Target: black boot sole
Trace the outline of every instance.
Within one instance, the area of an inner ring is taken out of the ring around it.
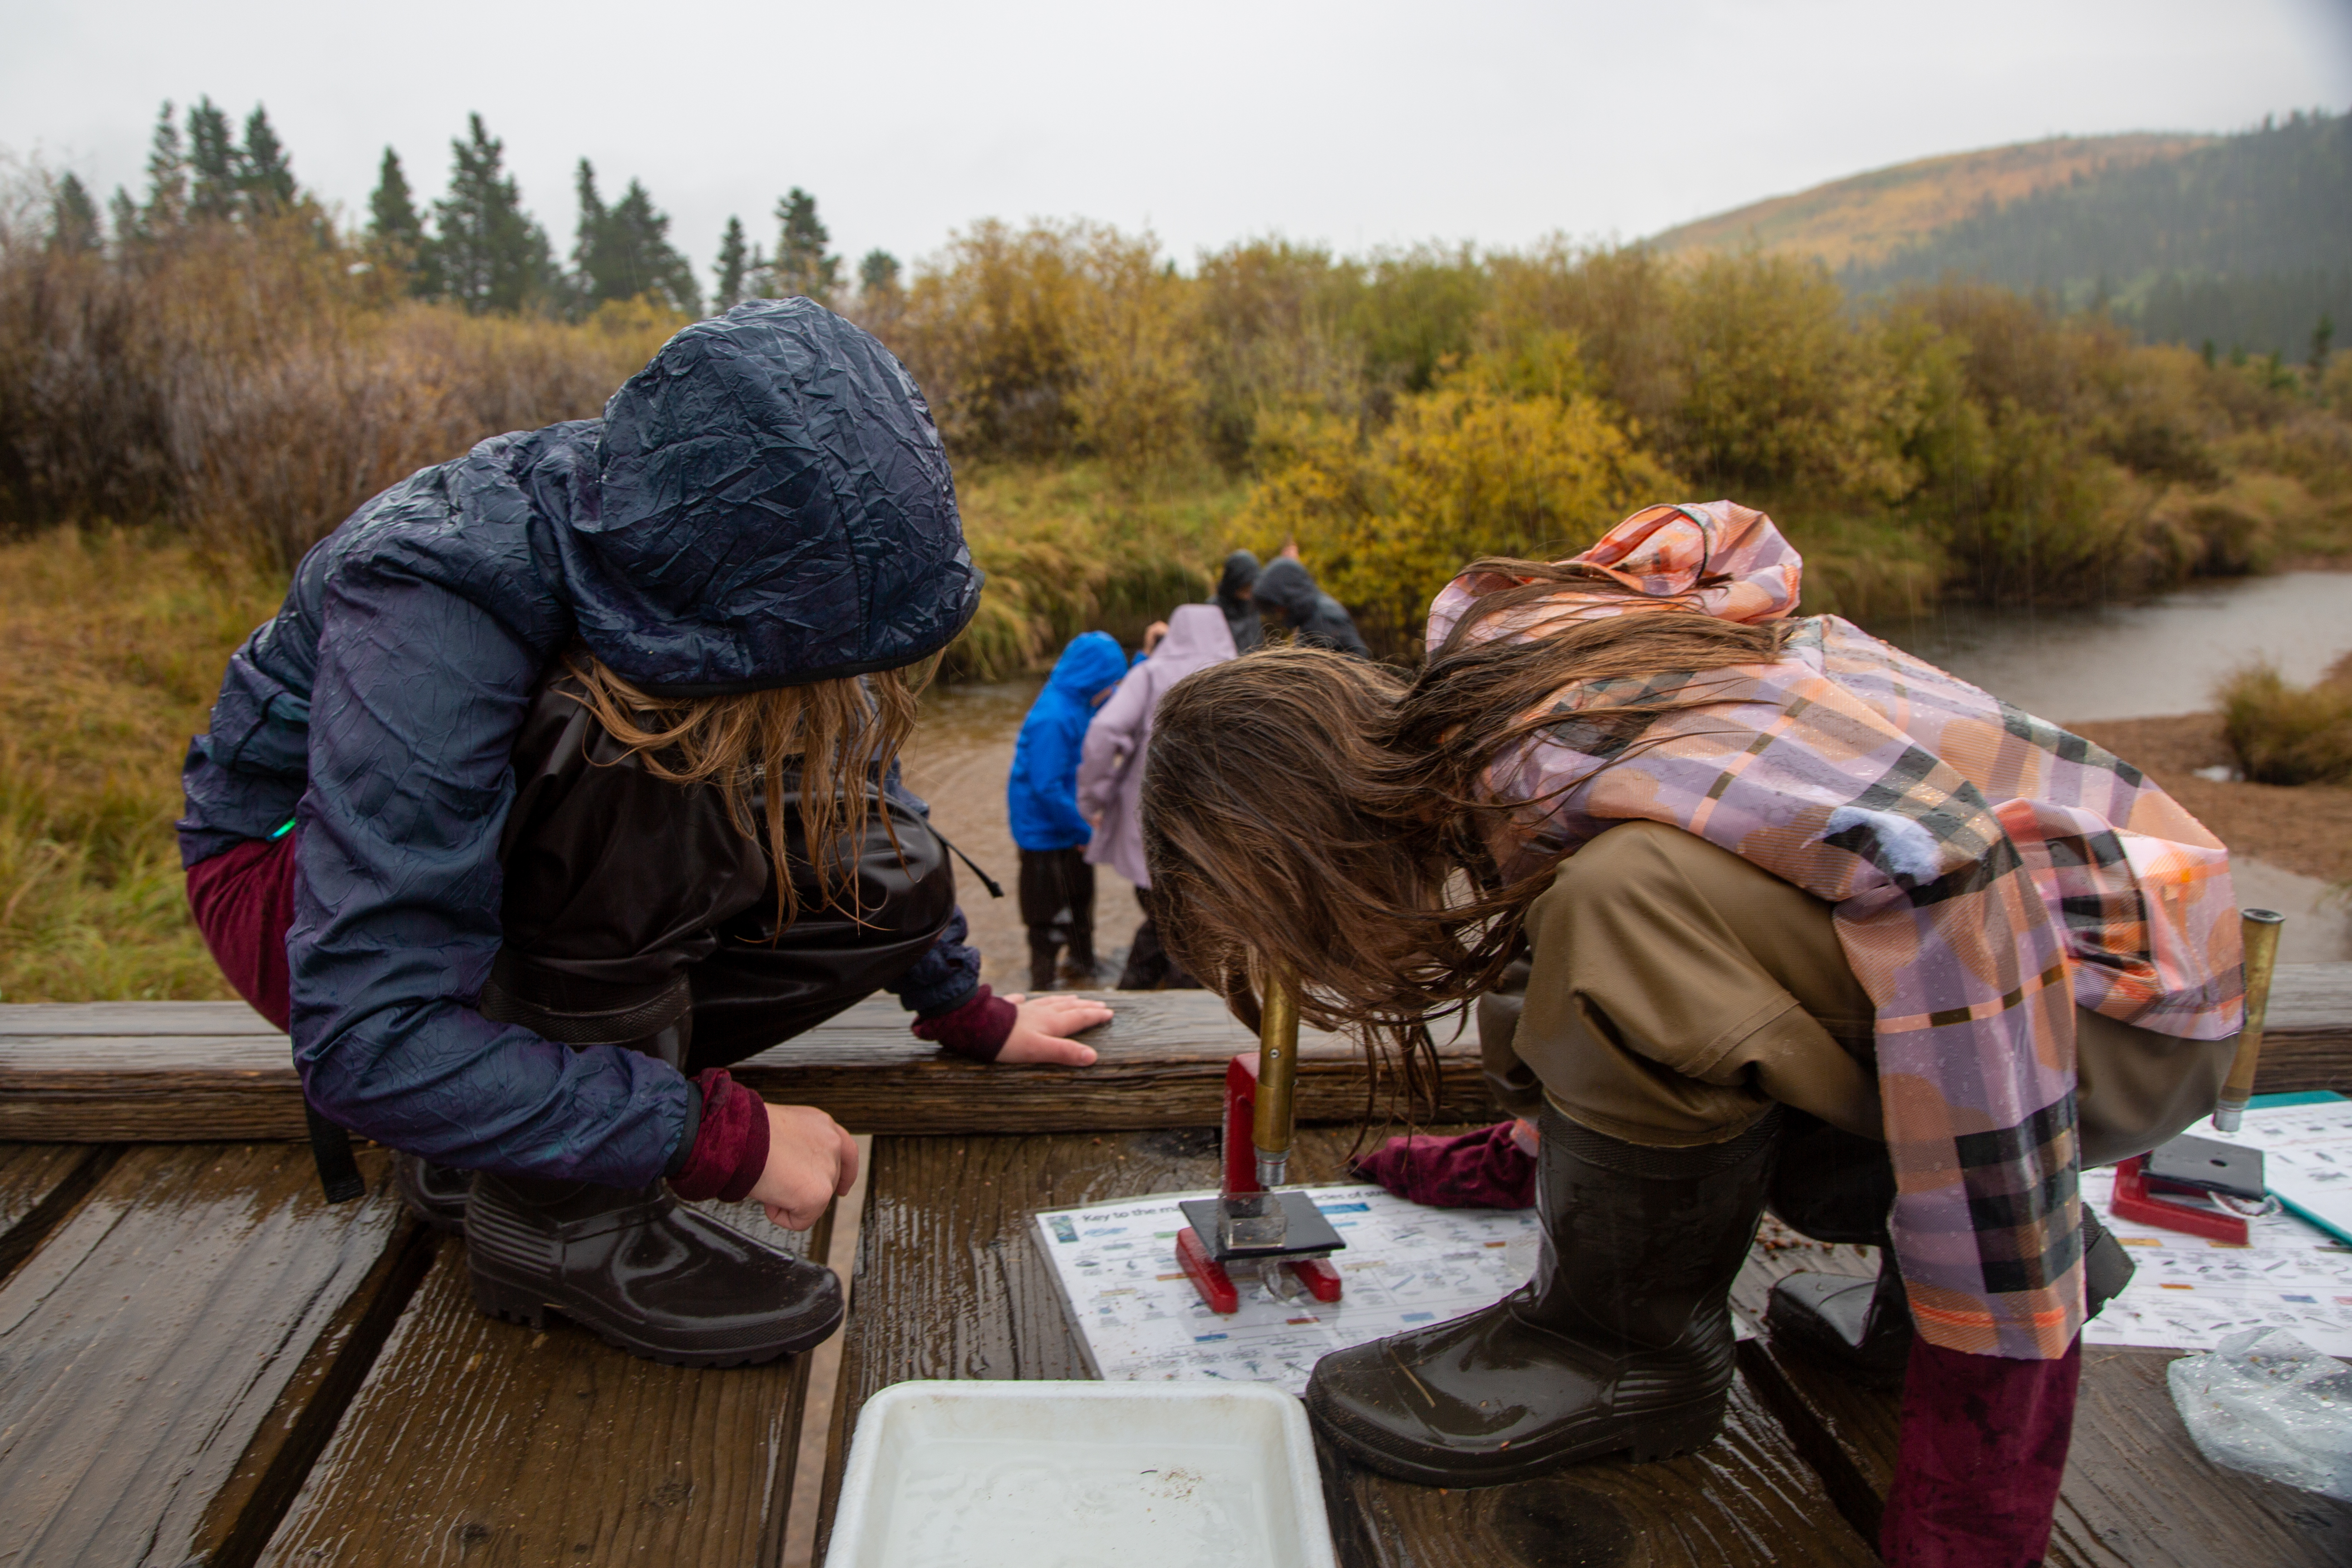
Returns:
[[[1504,1485],[1533,1479],[1570,1466],[1623,1454],[1638,1464],[1673,1458],[1707,1446],[1721,1431],[1728,1403],[1727,1394],[1613,1422],[1578,1442],[1514,1451],[1505,1448],[1476,1454],[1433,1450],[1426,1459],[1410,1459],[1361,1442],[1339,1421],[1326,1415],[1310,1388],[1306,1404],[1313,1428],[1354,1461],[1382,1475],[1420,1485],[1470,1489]]]
[[[692,1369],[719,1369],[762,1364],[819,1345],[840,1327],[844,1314],[838,1313],[824,1323],[766,1342],[696,1351],[651,1343],[595,1315],[564,1304],[546,1301],[542,1293],[529,1286],[494,1279],[471,1270],[471,1284],[478,1308],[490,1317],[543,1331],[551,1318],[572,1321],[618,1349],[661,1364]]]

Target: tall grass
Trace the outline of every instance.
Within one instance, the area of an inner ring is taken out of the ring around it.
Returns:
[[[0,1001],[211,997],[226,993],[188,917],[172,823],[179,812],[178,771],[190,736],[202,731],[228,653],[276,605],[284,584],[272,574],[204,554],[184,541],[121,531],[59,530],[28,542],[0,545],[0,645],[8,650],[11,678],[0,690]]]

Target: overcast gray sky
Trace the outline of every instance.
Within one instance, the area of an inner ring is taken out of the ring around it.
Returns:
[[[439,193],[467,112],[481,110],[560,251],[572,244],[574,161],[592,158],[609,199],[633,176],[645,181],[703,276],[730,212],[772,245],[775,196],[803,184],[851,260],[872,246],[919,258],[975,217],[1083,216],[1152,230],[1177,258],[1271,232],[1352,250],[1430,237],[1514,246],[1549,232],[1625,239],[1752,200],[1917,157],[2062,133],[2241,128],[2295,108],[2352,106],[2352,0],[1989,0],[1926,5],[1897,0],[1702,0],[1676,5],[1402,0],[1125,6],[1051,0],[835,5],[698,0],[663,5],[428,0],[364,6],[271,0],[0,0],[0,147],[79,173],[98,195],[139,182],[157,103],[207,93],[238,117],[265,101],[305,184],[361,213],[385,143],[397,147],[421,198]]]

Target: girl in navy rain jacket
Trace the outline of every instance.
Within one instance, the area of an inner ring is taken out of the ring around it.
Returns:
[[[433,1223],[466,1228],[478,1299],[488,1310],[537,1321],[551,1304],[632,1352],[698,1365],[761,1360],[815,1342],[840,1317],[831,1274],[798,1264],[676,1203],[676,1196],[756,1197],[780,1224],[805,1228],[854,1177],[855,1145],[821,1110],[765,1104],[723,1068],[885,987],[914,1012],[916,1033],[977,1058],[1086,1064],[1094,1053],[1065,1037],[1108,1016],[1098,1005],[1053,997],[1014,1006],[980,984],[944,852],[895,764],[923,677],[976,609],[982,579],[965,550],[949,468],[924,401],[899,363],[869,335],[809,300],[755,301],[681,331],[610,399],[603,417],[494,437],[374,497],[304,557],[282,610],[233,655],[208,730],[188,751],[180,837],[197,920],[233,984],[289,1032],[315,1127],[343,1127],[400,1150],[403,1193]]]

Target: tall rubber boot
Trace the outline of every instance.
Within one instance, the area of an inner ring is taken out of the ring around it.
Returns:
[[[1767,1309],[1767,1327],[1776,1344],[1791,1343],[1867,1386],[1889,1390],[1902,1387],[1916,1331],[1894,1250],[1882,1235],[1880,1268],[1875,1279],[1811,1272],[1793,1273],[1774,1284]],[[2086,1202],[2082,1209],[2087,1320],[2095,1317],[2131,1279],[2136,1267]]]
[[[422,1157],[404,1152],[394,1157],[393,1173],[394,1187],[412,1216],[441,1233],[462,1236],[471,1178],[469,1172],[434,1163]]]
[[[793,1258],[678,1201],[662,1180],[636,1189],[481,1173],[474,1177],[465,1221],[470,1279],[478,1307],[495,1316],[542,1328],[552,1310],[621,1349],[667,1364],[705,1368],[754,1364],[812,1347],[835,1331],[845,1311],[839,1281],[830,1269]],[[601,1028],[492,992],[485,991],[483,1012],[553,1033],[614,1033],[614,1015],[600,1015]],[[683,1007],[673,1007],[673,1022],[625,1044],[679,1066],[684,1061],[688,1021]]]
[[[1778,1131],[1779,1107],[1728,1142],[1683,1150],[1627,1144],[1574,1123],[1545,1104],[1537,1185],[1544,1245],[1531,1282],[1482,1312],[1331,1354],[1317,1363],[1306,1395],[1310,1418],[1340,1448],[1372,1469],[1419,1484],[1473,1487],[1513,1482],[1577,1462],[1624,1452],[1646,1461],[1703,1447],[1719,1431],[1733,1374],[1734,1336],[1727,1298],[1760,1218]]]

